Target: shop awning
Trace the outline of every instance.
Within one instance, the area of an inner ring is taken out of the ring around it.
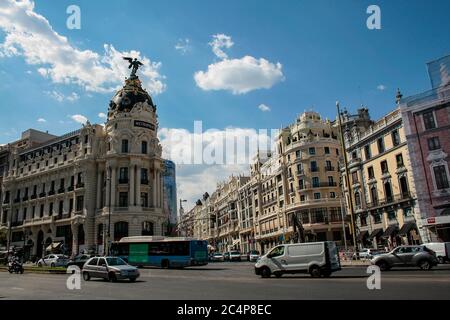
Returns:
[[[410,230],[411,232],[411,229],[415,229],[416,228],[416,224],[413,222],[409,222],[404,224],[403,225],[398,234],[398,235],[402,236],[407,235]]]
[[[387,238],[395,234],[396,231],[397,233],[398,227],[395,225],[390,225],[384,232],[381,237],[383,238]]]
[[[48,251],[49,251],[59,248],[61,246],[62,242],[54,242],[50,244],[46,249]]]
[[[379,236],[383,233],[383,229],[381,228],[373,230],[369,236],[369,239],[371,239],[375,238]]]
[[[360,231],[358,238],[360,241],[364,239],[366,236],[367,238],[368,232],[367,230],[363,230],[365,231]]]

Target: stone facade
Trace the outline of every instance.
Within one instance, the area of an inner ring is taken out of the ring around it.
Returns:
[[[164,161],[161,157],[161,148],[157,136],[158,123],[156,109],[150,97],[141,86],[138,76],[127,78],[124,88],[117,92],[110,104],[106,126],[86,124],[79,130],[41,143],[37,146],[26,148],[12,148],[9,161],[9,167],[3,179],[3,195],[1,204],[2,228],[8,229],[11,246],[24,247],[27,257],[35,256],[40,257],[48,250],[58,250],[70,254],[76,254],[82,251],[103,253],[106,244],[125,236],[152,235],[163,235],[168,219],[163,212],[163,187],[162,174],[164,170]]]

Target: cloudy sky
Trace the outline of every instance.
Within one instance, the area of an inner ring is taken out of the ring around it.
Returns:
[[[369,107],[372,116],[376,118],[394,108],[395,88],[400,87],[404,95],[425,91],[430,86],[424,63],[449,53],[450,3],[446,1],[375,1],[381,8],[381,30],[370,30],[366,28],[367,8],[374,1],[299,1],[251,0],[241,1],[173,0],[157,1],[11,0],[0,0],[0,145],[17,139],[22,131],[31,127],[58,135],[78,128],[88,119],[92,122],[103,123],[110,98],[128,74],[127,65],[122,62],[122,55],[138,57],[146,65],[138,72],[158,108],[161,140],[167,156],[174,144],[168,139],[174,131],[188,136],[193,135],[195,120],[202,121],[203,130],[210,130],[205,140],[227,131],[233,136],[255,135],[262,129],[279,128],[288,124],[302,111],[313,109],[330,118],[335,118],[335,100],[352,110],[363,104]],[[179,196],[191,203],[205,191],[211,192],[218,180],[247,170],[247,164],[230,165],[178,165]],[[66,8],[74,4],[81,8],[81,29],[68,29]]]

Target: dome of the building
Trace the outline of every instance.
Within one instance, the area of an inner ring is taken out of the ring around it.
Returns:
[[[125,80],[125,84],[123,88],[118,90],[110,102],[109,108],[111,112],[125,112],[129,111],[134,107],[136,103],[142,102],[146,102],[155,109],[156,107],[153,102],[149,94],[142,88],[141,83],[138,77],[134,77]]]

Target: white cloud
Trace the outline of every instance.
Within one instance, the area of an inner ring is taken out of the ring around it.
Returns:
[[[44,93],[48,95],[50,97],[59,102],[67,101],[72,102],[74,102],[79,99],[79,95],[77,93],[73,92],[68,95],[64,95],[64,94],[55,90],[51,90],[53,91],[44,91]]]
[[[263,58],[257,59],[251,56],[246,56],[240,59],[226,59],[216,63],[209,65],[207,71],[197,71],[194,76],[197,86],[204,90],[226,90],[230,91],[234,94],[244,94],[257,89],[268,89],[278,82],[283,81],[284,77],[282,71],[282,65],[279,63],[274,64]]]
[[[230,127],[222,130],[210,129],[204,132],[194,132],[180,128],[161,128],[158,133],[163,150],[162,156],[175,162],[177,166],[177,192],[179,198],[188,200],[187,208],[195,202],[205,192],[211,193],[216,187],[217,183],[224,180],[232,174],[248,173],[250,165],[258,149],[263,150],[273,149],[275,136],[277,131]],[[251,141],[257,141],[257,145],[250,146]],[[195,160],[196,156],[200,158],[199,164]],[[195,144],[199,141],[199,146]]]
[[[264,104],[260,104],[258,107],[260,110],[264,112],[271,111],[271,108],[268,106]]]
[[[103,119],[107,119],[107,115],[105,113],[101,112],[98,114],[98,117]]]
[[[175,48],[176,50],[181,52],[183,55],[190,51],[191,50],[190,39],[186,38],[184,39],[179,39],[175,46]]]
[[[32,71],[31,70],[27,70],[26,73],[28,74],[32,74]]]
[[[212,48],[213,53],[220,59],[224,59],[228,58],[228,56],[222,49],[222,48],[226,48],[227,49],[231,48],[234,44],[230,36],[228,36],[224,34],[215,34],[217,35],[213,35],[213,39],[209,44]]]
[[[47,122],[47,120],[43,118],[39,118],[38,117],[37,122],[43,123]]]
[[[381,84],[377,86],[377,89],[381,91],[384,91],[387,87],[385,85]]]
[[[88,91],[99,92],[110,92],[116,90],[123,82],[124,77],[129,75],[128,66],[121,56],[130,56],[139,58],[144,64],[140,71],[140,76],[145,88],[152,94],[159,94],[165,90],[164,77],[159,72],[162,63],[152,61],[135,50],[118,52],[111,44],[104,44],[104,53],[98,53],[91,50],[81,50],[73,46],[67,38],[57,33],[52,27],[47,19],[34,11],[34,2],[30,0],[15,1],[11,0],[1,0],[0,5],[0,28],[5,34],[5,40],[0,45],[0,57],[22,56],[28,65],[35,65],[39,74],[50,79],[55,83],[64,84],[77,84]]]
[[[75,115],[70,116],[70,118],[76,122],[77,122],[84,125],[88,120],[85,116],[77,114]]]

